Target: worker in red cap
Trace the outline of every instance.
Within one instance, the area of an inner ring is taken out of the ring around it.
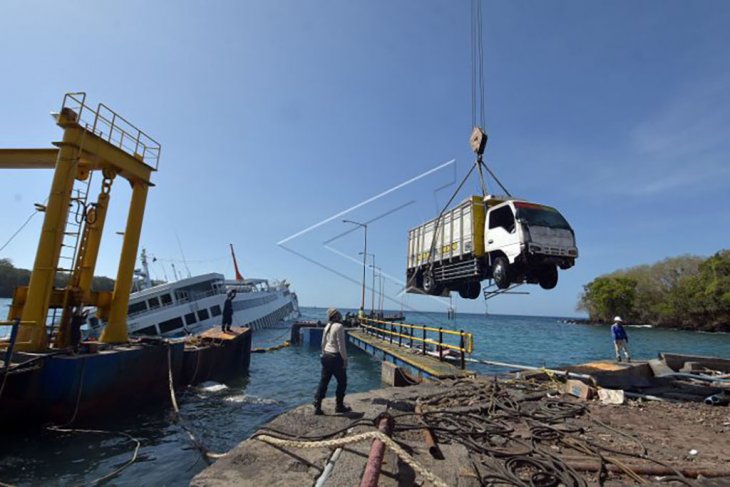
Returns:
[[[341,322],[342,317],[340,312],[335,308],[329,308],[327,314],[328,322],[323,332],[321,362],[322,368],[320,381],[315,395],[314,406],[314,414],[322,415],[321,403],[326,394],[329,383],[333,375],[337,381],[335,413],[346,413],[352,410],[344,404],[344,400],[347,384],[346,370],[347,366],[347,355],[345,329]]]

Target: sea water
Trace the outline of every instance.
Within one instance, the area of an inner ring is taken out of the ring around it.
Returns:
[[[111,433],[61,433],[50,431],[15,436],[5,435],[0,443],[0,482],[16,485],[64,485],[85,483],[103,476],[125,463],[131,456],[134,445],[128,438],[113,433],[123,431],[142,442],[137,461],[112,480],[112,485],[186,485],[192,477],[206,466],[198,450],[191,444],[185,431],[173,419],[171,406],[166,404],[152,410],[119,420],[112,418],[98,425]],[[316,347],[293,346],[269,353],[253,354],[248,374],[225,384],[205,383],[179,394],[178,400],[183,418],[205,447],[214,452],[225,452],[249,436],[260,426],[292,407],[311,402],[320,372],[319,351]],[[408,322],[459,329],[473,333],[475,344],[474,358],[548,367],[612,358],[613,350],[608,327],[567,324],[560,318],[461,314],[450,322],[445,313],[407,313]],[[653,358],[661,351],[730,357],[730,334],[710,334],[660,329],[628,327],[632,352],[636,358]],[[369,356],[352,348],[348,376],[348,392],[366,391],[380,386],[380,363]],[[280,327],[255,331],[252,347],[270,347],[290,338],[288,328]],[[302,308],[303,319],[324,319],[325,308]],[[483,373],[497,373],[505,370],[470,364],[473,369]],[[7,301],[0,300],[0,313],[5,314]],[[334,381],[330,387],[329,396],[334,394]]]

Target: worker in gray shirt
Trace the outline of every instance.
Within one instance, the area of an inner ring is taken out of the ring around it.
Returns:
[[[326,394],[330,379],[334,375],[337,381],[336,398],[336,413],[346,413],[352,410],[344,404],[345,393],[347,385],[347,377],[346,373],[347,361],[346,339],[344,326],[340,323],[342,316],[336,308],[329,308],[327,314],[328,322],[323,333],[321,362],[322,368],[320,381],[315,395],[314,408],[315,415],[322,415],[321,403]]]

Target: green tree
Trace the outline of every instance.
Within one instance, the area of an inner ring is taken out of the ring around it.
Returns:
[[[606,276],[596,278],[584,287],[584,292],[580,300],[579,308],[588,312],[591,320],[604,322],[609,321],[616,315],[620,315],[627,320],[635,320],[635,306],[637,281],[624,277],[612,277]]]

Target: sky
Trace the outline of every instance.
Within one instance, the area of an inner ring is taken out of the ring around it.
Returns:
[[[65,92],[85,91],[92,106],[102,101],[163,144],[160,163],[149,194],[140,245],[158,260],[151,265],[153,278],[174,279],[173,264],[179,275],[218,272],[234,277],[227,244],[233,243],[244,276],[289,280],[303,306],[359,306],[363,231],[341,220],[368,221],[368,248],[385,277],[386,308],[445,311],[450,300],[400,294],[405,272],[407,230],[436,216],[474,161],[468,142],[471,126],[470,4],[466,1],[226,1],[126,2],[4,0],[0,5],[1,98],[0,148],[45,148],[62,136],[49,113],[58,110]],[[489,313],[572,316],[583,285],[604,273],[681,254],[709,255],[730,245],[730,28],[730,2],[657,0],[609,2],[568,0],[557,2],[483,1],[487,162],[512,194],[558,208],[575,229],[580,255],[574,268],[561,272],[557,288],[548,292],[529,285],[529,295],[500,296],[489,301]],[[3,170],[0,180],[0,247],[48,196],[52,170]],[[130,192],[128,183],[115,180],[97,274],[115,277]],[[39,214],[0,253],[20,267],[32,267],[43,217]],[[484,300],[466,301],[455,295],[452,304],[459,312],[485,312]],[[474,177],[457,196],[457,202],[480,190]]]

